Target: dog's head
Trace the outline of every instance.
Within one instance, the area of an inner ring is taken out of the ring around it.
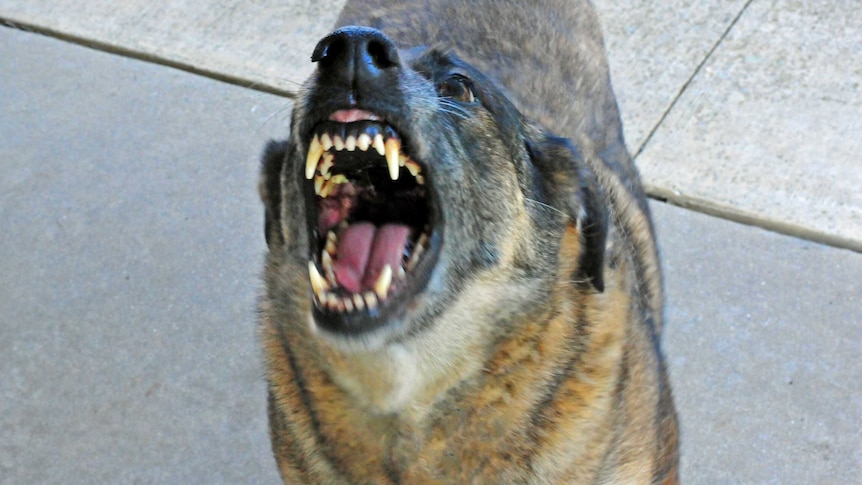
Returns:
[[[286,274],[280,279],[302,287],[308,298],[312,328],[333,340],[370,346],[416,337],[456,307],[464,314],[459,322],[471,322],[470,311],[490,315],[506,312],[508,298],[531,298],[537,306],[558,278],[560,241],[567,228],[574,228],[578,234],[577,268],[569,277],[581,282],[585,291],[602,291],[603,256],[607,219],[603,197],[592,174],[576,148],[566,140],[550,136],[524,118],[494,83],[451,53],[429,47],[400,51],[383,33],[369,28],[343,27],[321,40],[311,57],[318,69],[303,87],[295,104],[289,141],[271,144],[265,155],[261,188],[266,208],[266,235],[271,266]],[[500,300],[471,307],[465,289],[484,286]]]

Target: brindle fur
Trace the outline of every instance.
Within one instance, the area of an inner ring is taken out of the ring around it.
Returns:
[[[267,147],[260,190],[266,207],[268,253],[261,309],[263,345],[268,371],[271,438],[280,473],[286,483],[416,484],[423,483],[678,483],[677,420],[659,344],[663,317],[660,270],[646,200],[634,166],[625,147],[596,15],[587,1],[446,0],[430,2],[349,2],[338,23],[371,26],[382,31],[399,45],[402,63],[417,70],[466,61],[482,105],[460,116],[429,93],[431,82],[407,68],[399,84],[416,134],[413,143],[443,199],[444,240],[433,278],[405,316],[372,336],[338,338],[315,331],[310,315],[312,302],[306,267],[310,256],[299,186],[308,143],[299,133],[315,88],[315,76],[304,85],[294,108],[291,139]],[[415,46],[433,46],[426,50],[406,50]]]

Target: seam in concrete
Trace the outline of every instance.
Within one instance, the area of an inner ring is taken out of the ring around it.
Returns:
[[[178,61],[167,57],[163,57],[113,44],[62,32],[51,28],[19,21],[0,16],[0,26],[54,38],[63,41],[104,52],[164,66],[245,88],[284,97],[294,100],[296,93],[286,89],[237,76],[230,75],[191,64]]]
[[[669,189],[646,184],[645,188],[650,198],[657,202],[665,203],[695,212],[785,235],[837,248],[862,253],[862,241],[827,233],[779,220],[765,218],[758,214],[742,210],[738,208],[703,198],[677,194]]]
[[[706,54],[694,70],[691,75],[681,87],[658,121],[653,127],[636,152],[633,156],[634,160],[641,154],[651,139],[670,113],[689,86],[698,75],[704,66],[722,43],[754,0],[748,0],[734,18],[723,33]]]

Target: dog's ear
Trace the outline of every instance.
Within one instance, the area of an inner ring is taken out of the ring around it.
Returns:
[[[578,229],[583,246],[578,267],[580,276],[589,281],[596,290],[600,292],[604,290],[603,274],[605,249],[608,227],[608,217],[607,202],[595,175],[583,158],[580,152],[568,139],[544,134],[529,138],[526,145],[534,166],[541,174],[542,185],[556,207],[563,210]]]
[[[265,236],[267,245],[271,248],[275,245],[283,244],[284,240],[281,231],[280,213],[282,196],[281,191],[281,174],[288,149],[288,142],[271,140],[267,145],[262,156],[261,173],[259,184],[259,193],[265,208]]]

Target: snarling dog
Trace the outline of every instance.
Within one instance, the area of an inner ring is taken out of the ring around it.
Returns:
[[[271,440],[281,476],[286,483],[403,484],[442,483],[678,483],[677,420],[659,343],[663,318],[661,277],[646,199],[623,138],[597,20],[587,1],[452,1],[391,3],[380,1],[348,3],[339,22],[345,26],[322,39],[312,52],[316,70],[297,95],[287,141],[270,143],[264,155],[261,186],[268,251],[260,312],[268,381]]]

